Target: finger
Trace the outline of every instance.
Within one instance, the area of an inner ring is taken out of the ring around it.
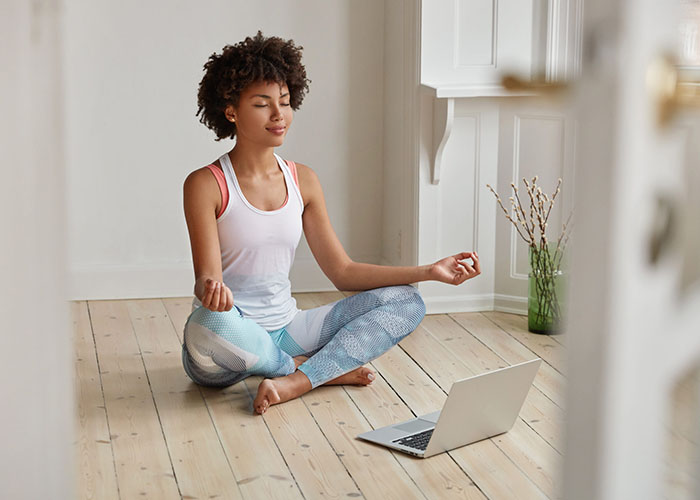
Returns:
[[[219,306],[220,296],[220,283],[216,282],[211,303],[211,310],[213,311],[217,311]]]
[[[223,287],[224,299],[223,310],[226,311],[230,311],[232,308],[232,294],[229,288],[224,284]]]
[[[475,272],[473,267],[468,264],[461,262],[460,263],[460,264],[465,270],[467,274],[471,275]]]
[[[233,307],[233,296],[231,290],[227,287],[226,286],[227,300],[226,311],[230,311]]]
[[[474,268],[478,275],[479,274],[481,273],[480,263],[477,256],[477,258],[474,263]]]
[[[205,308],[209,308],[211,304],[212,296],[213,298],[214,287],[215,283],[210,278],[206,283],[204,296],[202,300],[202,304]]]
[[[472,257],[472,252],[462,252],[454,256],[456,258],[459,260],[463,260]]]
[[[464,265],[460,263],[458,266],[458,274],[456,277],[457,284],[458,284],[464,281],[469,278],[469,273],[468,271]]]
[[[219,289],[220,295],[219,299],[219,303],[218,312],[222,312],[226,310],[226,305],[227,299],[226,288],[225,284],[221,283],[220,282]]]
[[[471,256],[465,259],[460,259],[459,262],[461,263],[465,263],[465,262],[471,265],[478,260],[472,253]]]

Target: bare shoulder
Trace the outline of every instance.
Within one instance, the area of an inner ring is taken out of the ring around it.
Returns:
[[[304,205],[306,206],[315,199],[316,199],[319,194],[322,194],[322,189],[320,181],[313,169],[306,165],[301,163],[296,163],[300,190],[304,201]]]
[[[186,209],[190,206],[195,205],[202,208],[211,208],[213,205],[217,210],[221,203],[219,189],[217,181],[210,169],[205,166],[195,170],[190,173],[185,180],[183,187]]]

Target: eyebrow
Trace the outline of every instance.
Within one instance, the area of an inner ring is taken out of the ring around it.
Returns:
[[[268,99],[271,99],[271,97],[267,95],[261,94],[257,94],[252,96],[251,97],[251,98],[260,97]],[[281,98],[285,97],[289,95],[289,92],[286,93],[281,95],[280,98]]]

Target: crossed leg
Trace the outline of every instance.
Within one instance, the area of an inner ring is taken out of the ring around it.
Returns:
[[[406,285],[372,289],[336,302],[324,320],[317,347],[306,360],[297,359],[298,369],[291,374],[263,380],[259,386],[254,403],[255,411],[262,414],[272,405],[293,399],[320,385],[331,383],[353,383],[357,381],[364,385],[374,373],[362,365],[378,357],[396,344],[416,328],[425,315],[425,306],[417,290],[413,286]]]

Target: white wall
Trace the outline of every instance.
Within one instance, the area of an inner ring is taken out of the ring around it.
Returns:
[[[34,1],[13,0],[0,3],[0,31],[3,35],[0,58],[3,74],[0,84],[0,163],[3,172],[0,187],[0,257],[2,333],[0,337],[0,378],[2,386],[2,408],[0,416],[0,496],[4,499],[74,498],[73,467],[74,411],[72,345],[65,291],[66,275],[64,168],[61,127],[62,102],[60,97],[61,43],[59,4],[57,0]]]
[[[234,145],[232,141],[214,142],[215,136],[196,119],[196,92],[207,56],[258,31],[291,39],[304,47],[304,59],[312,89],[298,112],[280,155],[310,165],[321,178],[332,224],[352,259],[379,263],[382,245],[383,133],[383,50],[384,2],[351,0],[328,2],[322,0],[272,1],[125,1],[119,2],[76,0],[67,2],[65,16],[65,118],[71,282],[70,299],[180,296],[192,294],[193,276],[189,243],[182,207],[182,183],[189,172],[211,162]],[[291,274],[293,291],[334,289],[317,266],[303,238]]]

